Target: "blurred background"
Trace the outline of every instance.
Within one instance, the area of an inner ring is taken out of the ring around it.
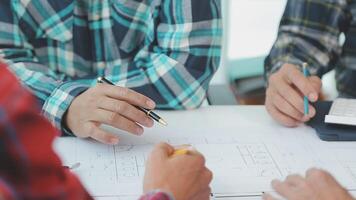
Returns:
[[[287,0],[222,0],[223,5],[224,33],[224,41],[223,54],[221,66],[212,82],[213,87],[224,85],[230,87],[233,93],[233,97],[237,100],[238,104],[253,105],[259,105],[264,103],[265,83],[263,76],[263,63],[265,58],[269,52],[277,36],[278,26],[284,10]],[[325,100],[335,98],[337,94],[334,77],[334,72],[331,72],[323,78],[323,96]]]

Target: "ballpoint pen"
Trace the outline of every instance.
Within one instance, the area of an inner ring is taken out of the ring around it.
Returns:
[[[168,124],[165,120],[151,110],[138,106],[135,106],[135,107],[143,112],[148,116],[159,123],[165,126],[169,125]],[[98,83],[103,83],[111,85],[116,85],[114,84],[105,78],[103,77],[98,77],[97,80]]]
[[[304,115],[309,115],[309,100],[307,96],[304,96]],[[303,73],[305,77],[308,77],[309,76],[309,72],[307,68],[308,66],[308,64],[307,63],[303,63],[302,67],[303,69]]]

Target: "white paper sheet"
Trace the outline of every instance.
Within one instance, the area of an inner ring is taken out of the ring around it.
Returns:
[[[145,136],[141,137],[132,136],[110,128],[106,128],[121,135],[121,143],[116,146],[107,146],[91,141],[72,138],[61,138],[56,141],[55,147],[61,156],[65,164],[70,165],[80,161],[81,166],[74,171],[80,178],[88,190],[96,197],[120,199],[119,196],[133,199],[142,193],[142,181],[144,173],[144,167],[147,156],[156,142],[164,141],[173,144],[192,144],[206,156],[207,166],[214,172],[214,179],[211,186],[214,195],[218,197],[229,196],[252,196],[271,191],[270,182],[276,178],[282,179],[291,173],[304,173],[309,167],[316,167],[328,170],[346,187],[350,190],[356,190],[356,143],[327,143],[319,140],[312,129],[305,127],[294,129],[283,128],[272,122],[262,108],[248,108],[222,107],[220,108],[208,108],[199,111],[164,113],[170,122],[180,121],[166,128],[156,127],[146,132]],[[242,120],[232,122],[233,118]],[[196,116],[201,114],[201,118]],[[227,116],[231,122],[227,121]]]

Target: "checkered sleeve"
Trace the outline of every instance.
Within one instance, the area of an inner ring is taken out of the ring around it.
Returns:
[[[159,109],[194,109],[201,105],[206,96],[206,91],[210,81],[219,65],[221,52],[221,40],[222,32],[220,0],[162,0],[159,13],[155,13],[157,24],[149,30],[146,30],[152,37],[145,40],[147,48],[141,49],[136,56],[132,64],[132,68],[138,68],[143,69],[143,73],[128,80],[127,86],[154,99]]]
[[[25,34],[22,32],[18,21],[12,12],[10,1],[2,1],[0,7],[0,56],[9,67],[9,68],[35,96],[39,99],[43,106],[42,110],[45,115],[57,128],[62,129],[61,122],[62,117],[66,111],[74,97],[85,90],[90,87],[93,80],[85,80],[73,81],[68,77],[62,74],[52,71],[50,68],[39,63],[32,46],[27,41]]]
[[[91,86],[94,81],[92,80],[79,80],[75,81],[67,80],[56,79],[45,73],[37,71],[32,71],[31,68],[36,67],[41,67],[41,65],[37,63],[25,62],[14,62],[11,60],[7,60],[5,56],[5,63],[7,63],[11,71],[13,71],[26,87],[30,89],[31,92],[35,94],[42,104],[42,112],[50,122],[54,125],[66,135],[71,134],[70,132],[64,130],[64,128],[62,125],[62,120],[65,114],[71,103],[78,95],[86,90]]]
[[[270,53],[265,62],[266,80],[273,73],[277,71],[283,64],[288,63],[300,66],[302,62],[309,62],[311,74],[321,76],[331,70],[336,63],[341,53],[341,47],[339,41],[339,37],[342,32],[346,30],[350,21],[350,14],[347,9],[348,5],[347,0],[289,0],[280,24],[278,37]]]
[[[38,112],[37,102],[29,92],[22,87],[14,75],[8,71],[6,66],[0,63],[0,156],[0,199],[12,200],[13,199],[49,199],[58,200],[62,199],[75,200],[90,200],[92,199],[79,180],[71,171],[62,167],[60,159],[55,153],[52,147],[53,141],[58,134],[56,129],[41,116]]]

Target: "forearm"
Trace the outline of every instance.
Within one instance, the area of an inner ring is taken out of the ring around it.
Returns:
[[[0,147],[3,151],[0,151],[0,193],[6,199],[83,199],[87,200],[91,198],[74,174],[62,167],[60,159],[55,153],[52,148],[52,143],[57,133],[54,127],[49,124],[38,112],[35,100],[29,92],[22,88],[13,75],[8,71],[4,65],[0,65],[0,77],[2,77],[0,84],[0,110],[2,114],[0,117]]]
[[[63,131],[63,118],[72,101],[81,93],[88,89],[96,80],[91,79],[77,80],[72,80],[68,77],[64,75],[53,75],[56,73],[50,71],[43,65],[37,62],[22,62],[18,60],[25,60],[25,58],[9,59],[5,56],[4,60],[8,65],[9,69],[13,72],[22,83],[25,86],[35,95],[41,104],[42,108],[42,112],[50,122],[58,128],[58,129]]]

